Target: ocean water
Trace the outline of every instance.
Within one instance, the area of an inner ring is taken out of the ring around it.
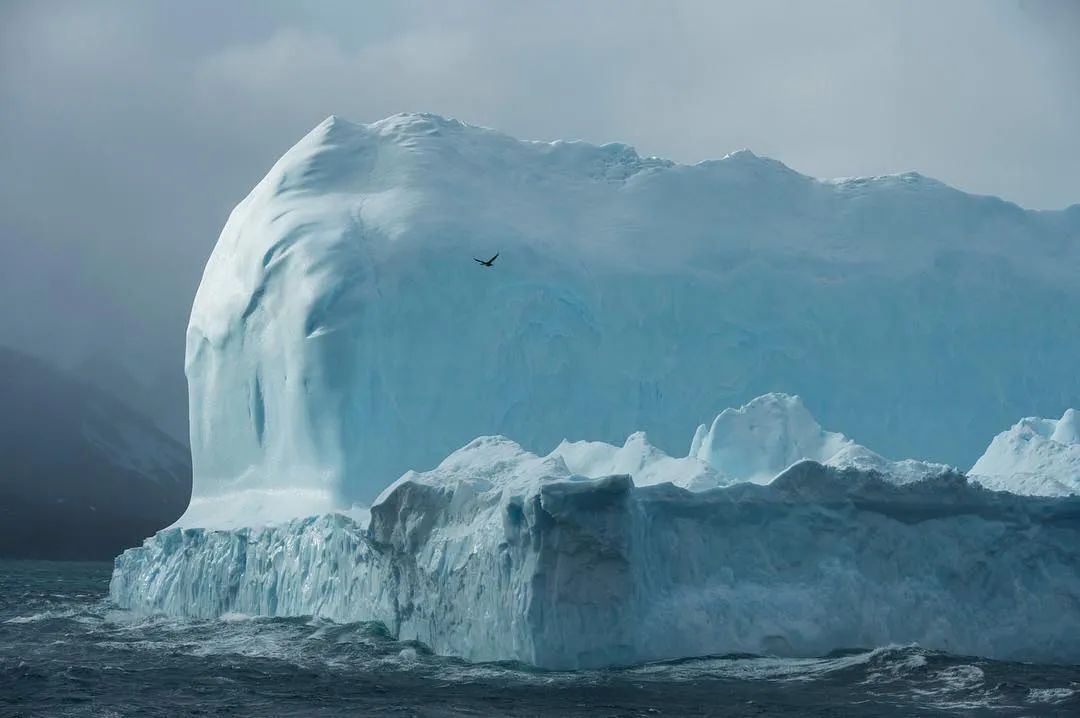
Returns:
[[[231,616],[212,622],[133,616],[111,606],[107,599],[110,564],[34,562],[0,562],[0,715],[5,716],[587,716],[1080,716],[1080,666],[1052,666],[1011,663],[950,655],[909,646],[845,651],[814,659],[785,659],[762,656],[720,656],[599,671],[544,672],[513,664],[474,664],[430,654],[422,644],[395,641],[380,624],[341,625],[313,618],[271,619]]]

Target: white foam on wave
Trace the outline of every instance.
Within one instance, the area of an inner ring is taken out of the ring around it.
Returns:
[[[653,680],[674,681],[692,681],[707,677],[744,680],[807,681],[819,679],[830,673],[866,664],[882,652],[893,650],[884,648],[844,656],[823,658],[727,657],[694,659],[675,663],[654,663],[630,669],[633,674]]]
[[[5,620],[4,623],[11,624],[30,624],[50,620],[71,618],[76,619],[79,617],[79,613],[73,609],[66,609],[62,610],[48,610],[25,616],[16,616]]]
[[[253,620],[255,617],[249,614],[237,612],[228,612],[220,616],[219,620],[228,623],[240,622]]]
[[[1060,703],[1076,694],[1078,690],[1069,688],[1049,688],[1047,689],[1030,689],[1028,693],[1028,701],[1035,703]]]

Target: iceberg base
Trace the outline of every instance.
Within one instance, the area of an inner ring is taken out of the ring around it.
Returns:
[[[954,474],[896,487],[872,473],[838,469],[807,461],[790,468],[769,485],[741,484],[694,494],[670,484],[636,487],[628,476],[500,482],[491,477],[434,481],[424,474],[406,474],[372,508],[370,526],[336,513],[260,529],[167,529],[116,559],[111,596],[122,608],[210,618],[232,612],[271,616],[314,615],[341,622],[380,621],[398,638],[421,640],[437,652],[477,661],[514,660],[549,669],[589,668],[711,654],[746,653],[803,656],[823,655],[835,649],[916,643],[926,648],[1007,660],[1080,663],[1080,499],[1044,499],[987,491]]]

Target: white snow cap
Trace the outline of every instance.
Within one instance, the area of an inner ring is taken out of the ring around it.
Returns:
[[[1058,420],[1030,417],[1022,419],[1011,428],[997,435],[969,472],[973,478],[989,488],[1027,494],[1054,496],[1080,494],[1080,412],[1070,407]]]
[[[811,459],[824,463],[853,442],[842,434],[824,431],[811,415],[798,396],[773,393],[759,397],[737,409],[726,409],[713,421],[708,431],[702,424],[691,443],[691,455],[728,474],[758,483],[766,483],[790,465],[802,459]]]
[[[559,456],[573,473],[592,478],[616,474],[630,475],[638,487],[668,482],[695,492],[742,482],[766,484],[792,465],[804,460],[812,460],[830,466],[878,472],[887,480],[899,485],[956,470],[947,465],[910,460],[891,461],[839,433],[825,431],[812,416],[799,397],[780,393],[771,393],[754,399],[742,407],[724,410],[708,427],[702,424],[694,434],[688,456],[676,459],[648,442],[645,432],[633,433],[621,447],[594,441],[563,441],[550,456]]]
[[[738,481],[768,483],[785,469],[802,460],[811,460],[830,466],[879,472],[894,483],[907,483],[954,470],[948,465],[911,460],[891,461],[839,433],[824,430],[805,407],[800,397],[779,393],[771,393],[757,398],[737,409],[727,409],[717,416],[708,429],[703,425],[699,427],[691,443],[690,456],[700,459],[717,471]]]

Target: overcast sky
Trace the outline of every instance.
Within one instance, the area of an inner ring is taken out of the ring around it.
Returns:
[[[645,153],[691,163],[746,147],[813,176],[833,177],[917,170],[971,192],[997,195],[1030,208],[1061,208],[1080,201],[1080,2],[1019,0],[943,2],[633,2],[353,2],[82,0],[0,1],[0,340],[71,366],[118,361],[149,387],[170,428],[181,426],[183,329],[201,270],[228,212],[288,147],[329,113],[368,122],[399,111],[429,110],[529,138],[627,142]]]

